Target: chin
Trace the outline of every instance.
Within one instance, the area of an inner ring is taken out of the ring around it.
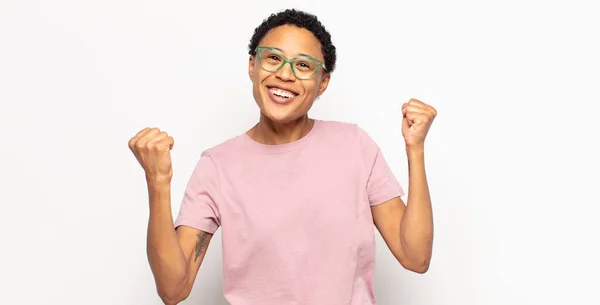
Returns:
[[[266,110],[262,112],[263,116],[274,123],[281,124],[286,124],[294,121],[302,116],[302,114],[298,115],[298,114],[291,113],[278,111],[269,111],[267,108]]]
[[[262,115],[271,121],[275,123],[281,124],[285,124],[293,121],[305,115],[307,111],[302,111],[302,104],[294,103],[284,105],[275,103],[269,99],[269,97],[262,98],[259,106],[261,109]]]

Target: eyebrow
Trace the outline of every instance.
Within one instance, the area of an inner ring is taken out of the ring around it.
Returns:
[[[299,53],[298,55],[306,57],[314,58],[314,57],[303,53]],[[284,51],[282,49],[275,47],[272,48],[275,49],[283,53]]]

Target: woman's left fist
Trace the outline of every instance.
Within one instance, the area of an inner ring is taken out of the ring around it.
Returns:
[[[402,105],[402,112],[403,116],[402,125],[402,132],[407,148],[410,148],[423,146],[427,134],[433,121],[437,115],[437,111],[433,107],[422,102],[416,99],[411,99]]]

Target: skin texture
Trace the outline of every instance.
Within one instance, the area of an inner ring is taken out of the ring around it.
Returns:
[[[184,226],[179,227],[177,231],[173,230],[174,226],[171,207],[171,188],[172,168],[170,152],[174,145],[174,139],[165,132],[157,128],[145,128],[129,140],[129,147],[142,167],[145,171],[149,197],[149,217],[147,235],[147,254],[150,266],[155,279],[158,295],[165,304],[176,304],[188,297],[212,236],[208,233]]]
[[[171,179],[173,175],[170,152],[174,145],[174,138],[157,128],[145,128],[129,140],[129,147],[144,170],[149,194],[149,217],[147,235],[147,254],[150,266],[155,279],[158,294],[165,304],[177,304],[188,297],[213,235],[185,226],[174,229],[171,206]],[[433,228],[431,205],[424,164],[424,143],[426,135],[437,113],[432,107],[412,98],[402,106],[403,133],[409,165],[409,182],[408,199],[406,204],[398,197],[372,208],[373,221],[392,253],[404,268],[423,274],[429,267],[432,252]],[[312,79],[304,80],[296,79],[288,64],[276,72],[269,72],[262,69],[256,57],[250,55],[248,71],[253,87],[253,95],[261,113],[259,122],[246,133],[256,141],[265,144],[284,144],[300,139],[310,131],[314,122],[307,114],[317,97],[324,93],[331,78],[331,74],[321,68]],[[278,47],[289,59],[303,53],[324,61],[320,43],[310,31],[295,26],[285,25],[271,29],[258,45]],[[268,96],[267,86],[284,86],[299,94],[292,103],[285,105],[274,103]]]
[[[300,80],[295,77],[289,63],[276,72],[269,72],[263,69],[255,56],[250,56],[249,61],[248,73],[253,85],[253,94],[261,113],[260,122],[249,131],[248,135],[258,142],[265,144],[281,144],[291,142],[301,138],[309,132],[313,125],[313,121],[309,119],[307,114],[317,97],[324,93],[330,80],[330,74],[321,69],[309,80]],[[291,25],[283,25],[270,30],[259,43],[260,46],[267,46],[281,49],[284,55],[290,59],[304,53],[324,62],[324,58],[321,49],[321,45],[317,38],[308,30]],[[289,89],[299,94],[291,104],[283,105],[272,102],[268,96],[267,86],[281,86]]]
[[[433,107],[413,98],[402,105],[402,133],[405,141],[407,156],[409,163],[409,186],[407,204],[400,198],[396,198],[372,208],[373,221],[391,252],[404,268],[419,273],[428,271],[432,255],[433,233],[433,222],[431,202],[425,170],[424,159],[424,144],[426,136],[437,113]],[[307,114],[314,102],[327,88],[331,75],[321,69],[313,79],[301,80],[295,78],[288,64],[275,73],[262,70],[256,57],[249,57],[249,76],[253,83],[253,94],[261,112],[260,122],[248,132],[253,139],[264,144],[279,144],[291,142],[300,139],[310,131],[313,123]],[[290,25],[285,25],[273,29],[262,39],[259,45],[281,48],[289,59],[301,53],[310,55],[322,61],[321,45],[310,31]],[[288,105],[279,105],[269,100],[267,86],[280,85],[299,93],[297,100]]]
[[[415,99],[411,99],[410,101],[402,105],[402,133],[404,138],[409,168],[409,180],[408,199],[406,205],[400,197],[371,208],[374,222],[391,252],[404,268],[419,273],[425,273],[429,268],[432,255],[433,233],[433,221],[431,200],[426,175],[424,159],[424,144],[426,136],[437,113],[433,107]]]

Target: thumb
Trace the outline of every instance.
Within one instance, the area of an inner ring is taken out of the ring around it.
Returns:
[[[171,136],[170,135],[167,139],[167,144],[169,144],[169,150],[172,150],[174,146],[174,138]]]
[[[402,130],[404,131],[408,131],[408,130],[410,126],[408,121],[409,121],[407,117],[405,116],[403,116],[402,123]]]

